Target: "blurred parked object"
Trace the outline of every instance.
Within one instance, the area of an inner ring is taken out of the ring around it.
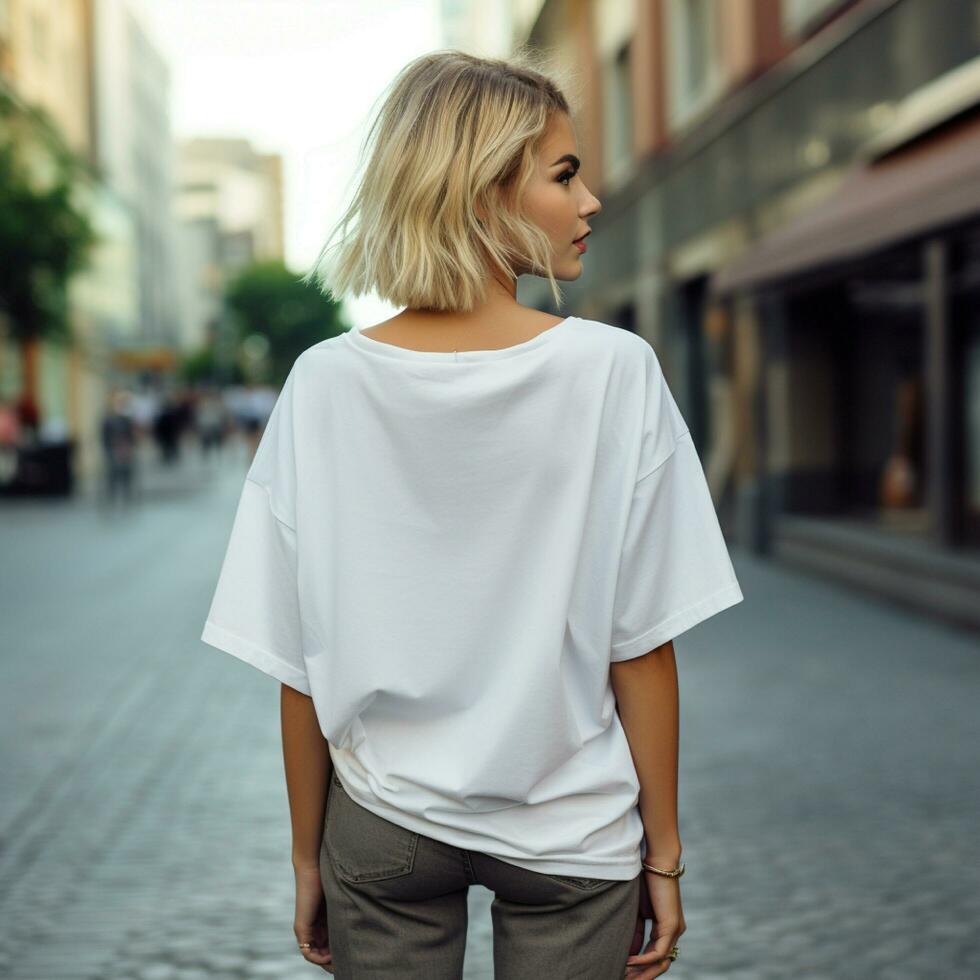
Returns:
[[[74,484],[72,464],[75,442],[70,436],[63,419],[56,417],[41,421],[34,399],[25,391],[13,404],[0,400],[0,496],[67,496],[72,493]]]
[[[15,451],[16,463],[12,479],[5,483],[0,480],[0,496],[70,496],[74,488],[72,461],[75,444],[73,438],[50,443],[39,441],[22,445]],[[9,457],[5,467],[10,468]]]

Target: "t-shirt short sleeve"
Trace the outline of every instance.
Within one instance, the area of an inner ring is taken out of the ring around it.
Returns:
[[[690,433],[651,351],[648,378],[641,464],[632,497],[617,580],[611,650],[611,661],[621,661],[641,656],[702,621],[743,599],[719,524],[702,465]]]
[[[220,573],[201,638],[206,643],[236,657],[308,696],[312,694],[304,660],[297,580],[297,539],[292,509],[293,478],[291,385],[288,378],[274,407],[244,481]]]

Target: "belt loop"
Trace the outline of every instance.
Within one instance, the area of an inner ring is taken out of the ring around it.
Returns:
[[[468,879],[470,884],[474,884],[478,883],[477,877],[471,863],[469,852],[466,849],[460,848]]]

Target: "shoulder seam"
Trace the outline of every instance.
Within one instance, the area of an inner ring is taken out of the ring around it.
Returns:
[[[296,529],[286,521],[277,514],[273,505],[273,500],[270,487],[246,474],[245,480],[261,488],[265,491],[268,498],[270,512],[275,519],[286,528],[296,534]]]
[[[676,436],[670,452],[660,461],[645,473],[637,478],[636,483],[639,483],[656,472],[667,462],[672,458],[681,439],[685,437],[691,438],[689,429],[685,429],[684,431]]]

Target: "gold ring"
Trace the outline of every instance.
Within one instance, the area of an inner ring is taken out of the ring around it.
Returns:
[[[679,953],[679,947],[675,945],[671,949],[669,953],[667,954],[667,958],[673,961],[678,957]]]
[[[307,942],[305,943],[300,943],[299,946],[300,949],[308,949],[312,948],[312,943]]]

